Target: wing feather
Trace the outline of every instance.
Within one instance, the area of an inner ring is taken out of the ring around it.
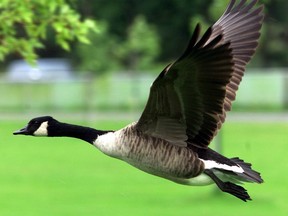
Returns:
[[[226,86],[226,92],[222,111],[217,114],[219,118],[217,125],[213,132],[213,136],[209,135],[204,135],[207,133],[205,124],[196,136],[188,140],[192,143],[197,143],[197,145],[204,146],[208,145],[219,130],[224,122],[226,117],[226,112],[231,111],[232,103],[236,97],[236,92],[244,74],[246,65],[251,59],[255,52],[258,45],[258,40],[260,36],[260,31],[263,19],[263,6],[253,9],[258,0],[252,1],[246,5],[246,0],[242,0],[234,7],[236,1],[232,0],[224,13],[216,23],[212,27],[212,33],[210,39],[206,42],[208,43],[221,34],[223,35],[222,40],[218,43],[223,44],[229,42],[233,57],[234,67],[229,83]]]
[[[199,40],[200,24],[197,25],[186,49],[180,58],[174,63],[167,66],[159,75],[150,88],[150,94],[145,109],[136,126],[137,129],[152,136],[164,139],[175,145],[182,146],[192,145],[200,147],[206,148],[218,131],[225,120],[226,112],[230,110],[247,64],[255,52],[260,34],[260,30],[263,18],[263,6],[253,9],[258,0],[254,0],[246,5],[246,0],[242,0],[235,6],[236,0],[231,1],[224,13],[215,24],[206,31]]]

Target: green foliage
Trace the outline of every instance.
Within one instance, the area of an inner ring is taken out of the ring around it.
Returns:
[[[30,63],[34,63],[37,57],[36,50],[44,47],[43,41],[47,39],[47,30],[50,26],[55,32],[56,36],[56,43],[66,50],[70,50],[70,42],[77,40],[83,43],[89,43],[87,35],[90,30],[96,30],[95,22],[89,19],[82,20],[78,12],[71,8],[65,0],[3,0],[0,3],[0,45],[0,60],[2,60],[9,54],[16,53],[22,56]]]
[[[115,70],[120,67],[119,62],[115,57],[115,50],[118,45],[116,40],[114,36],[108,34],[108,27],[107,23],[103,21],[99,21],[97,24],[99,31],[98,35],[90,33],[88,37],[91,43],[89,44],[77,43],[75,50],[74,58],[77,64],[78,69],[82,71],[87,71],[94,72],[98,74],[101,74],[108,71]]]
[[[213,22],[219,19],[220,16],[222,15],[230,1],[231,0],[222,0],[220,1],[213,1],[213,2],[209,8],[209,12],[211,20],[213,20]]]
[[[89,12],[90,15],[94,15],[97,20],[105,20],[109,25],[109,34],[119,38],[120,41],[124,41],[127,37],[127,33],[131,27],[132,24],[139,15],[144,17],[151,27],[151,23],[154,29],[156,29],[159,40],[159,49],[157,59],[157,61],[169,61],[179,56],[184,49],[189,39],[190,35],[189,26],[190,18],[196,14],[202,13],[206,14],[205,10],[207,10],[212,1],[194,0],[166,0],[148,1],[130,0],[129,4],[122,1],[103,1],[105,0],[89,1],[86,0],[82,2],[84,8],[90,8],[85,10]]]
[[[126,40],[122,46],[119,46],[118,51],[119,58],[126,62],[128,69],[133,70],[140,70],[151,69],[153,63],[155,63],[155,60],[159,53],[160,48],[159,45],[159,39],[158,35],[156,31],[153,27],[148,24],[144,16],[140,15],[135,17],[134,21],[128,29],[128,34]]]
[[[85,3],[85,8],[89,7],[89,13],[94,15],[96,19],[106,20],[109,25],[108,34],[121,40],[126,40],[127,32],[135,18],[141,14],[145,17],[145,19],[155,27],[160,41],[159,48],[159,54],[156,59],[163,62],[170,61],[178,57],[185,48],[191,35],[191,29],[194,29],[196,23],[201,22],[202,32],[210,25],[214,23],[222,14],[230,1],[228,0],[215,0],[211,1],[195,0],[166,0],[148,1],[130,0],[128,4],[124,4],[123,1],[103,1],[105,0],[89,1],[80,1]],[[265,8],[265,15],[264,26],[265,30],[263,29],[259,47],[257,50],[257,54],[253,59],[251,65],[259,67],[279,67],[288,65],[288,18],[287,14],[288,0],[259,0],[258,5],[264,4]],[[241,2],[238,0],[237,3]]]
[[[61,50],[56,48],[49,37],[52,30],[55,34],[55,42],[65,50],[73,49],[75,40],[85,44],[91,40],[93,44],[85,46],[76,45],[73,51],[74,61],[80,64],[80,68],[92,71],[103,72],[113,70],[118,67],[144,69],[154,63],[169,62],[178,57],[185,48],[196,23],[201,22],[202,32],[215,22],[223,12],[230,0],[213,1],[193,0],[167,0],[149,1],[129,0],[129,4],[122,1],[110,1],[100,0],[94,1],[84,0],[78,1],[72,0],[0,0],[0,61],[13,52],[24,57],[32,63],[35,59],[38,48],[41,54],[51,57],[61,55]],[[252,66],[276,67],[288,65],[288,19],[286,15],[286,10],[288,6],[288,0],[259,0],[259,4],[265,4],[265,19],[259,48],[257,50],[257,55],[253,58]],[[97,28],[91,19],[102,20],[101,25],[97,23]],[[48,46],[42,54],[41,52],[44,46]],[[79,14],[90,19],[83,19]],[[99,35],[95,34],[91,30],[97,31]],[[148,32],[142,29],[148,27]]]
[[[106,22],[98,22],[99,33],[97,35],[91,34],[89,38],[92,43],[88,45],[78,44],[76,47],[76,60],[80,70],[95,72],[100,75],[105,72],[121,68],[122,69],[127,69],[135,71],[140,70],[149,70],[155,65],[155,61],[159,54],[160,49],[159,44],[159,37],[156,31],[152,26],[148,24],[144,16],[137,16],[134,21],[128,29],[127,34],[122,40],[118,37],[116,37],[110,33]]]
[[[287,15],[288,1],[284,0],[265,0],[266,11],[265,9],[266,15],[266,24],[262,30],[262,35],[258,52],[258,57],[260,57],[259,64],[264,67],[287,67],[288,65],[288,17]]]

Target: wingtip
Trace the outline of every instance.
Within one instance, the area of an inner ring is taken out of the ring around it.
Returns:
[[[201,29],[201,27],[200,23],[197,23],[195,27],[191,38],[186,49],[182,55],[178,60],[178,61],[184,58],[188,55],[189,55],[189,54],[197,42],[198,41]]]

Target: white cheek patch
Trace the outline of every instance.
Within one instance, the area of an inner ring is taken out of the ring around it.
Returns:
[[[44,122],[40,125],[40,127],[32,134],[35,136],[48,136],[48,129],[47,131],[48,125],[48,121]]]

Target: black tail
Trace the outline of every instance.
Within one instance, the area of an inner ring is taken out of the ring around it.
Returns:
[[[223,192],[225,192],[229,193],[234,196],[246,202],[247,200],[251,200],[251,199],[246,189],[240,186],[230,182],[224,182],[217,177],[213,172],[212,170],[205,170],[204,173],[208,175],[216,184]]]
[[[251,164],[245,162],[237,157],[229,159],[218,153],[209,148],[207,149],[197,149],[197,152],[200,159],[202,159],[204,163],[208,165],[209,163],[214,162],[213,166],[207,166],[204,172],[206,174],[210,177],[223,192],[229,193],[244,201],[251,200],[251,199],[245,188],[238,185],[235,183],[249,182],[262,183],[263,181],[259,173],[251,168]]]
[[[242,173],[235,173],[239,178],[239,180],[244,181],[250,182],[263,183],[263,179],[261,178],[260,173],[252,169],[251,166],[252,166],[251,163],[247,163],[237,157],[229,159],[232,161],[236,164],[240,166],[245,171]]]

